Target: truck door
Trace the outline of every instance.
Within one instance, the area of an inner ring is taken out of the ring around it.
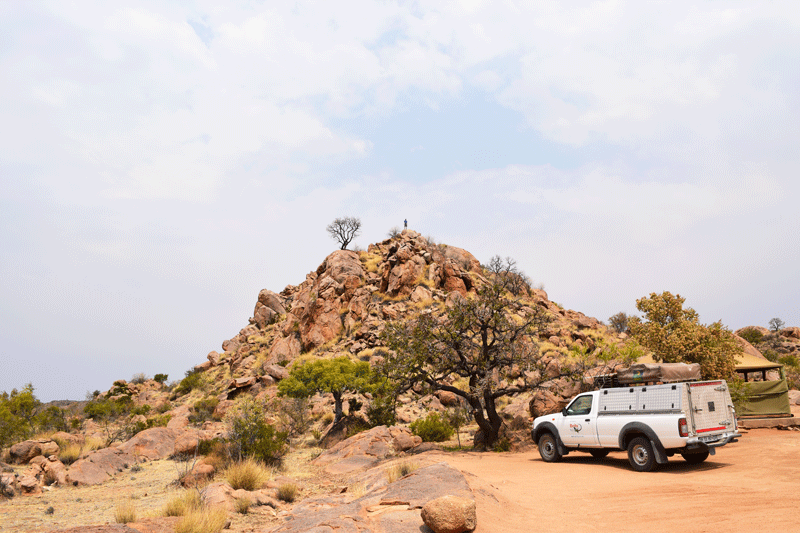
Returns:
[[[598,442],[596,434],[596,409],[593,409],[593,394],[584,394],[576,397],[565,410],[565,414],[560,420],[559,434],[563,443],[568,447],[591,446],[596,446]]]

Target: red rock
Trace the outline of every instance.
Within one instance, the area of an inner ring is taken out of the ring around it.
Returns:
[[[475,501],[450,495],[446,495],[430,501],[423,506],[421,513],[421,517],[425,525],[429,527],[434,533],[462,533],[474,530],[477,524],[476,508]]]
[[[57,443],[49,439],[39,439],[35,440],[28,440],[12,445],[9,451],[9,455],[12,462],[19,464],[24,464],[28,462],[33,458],[40,455],[47,456],[58,453],[60,449]]]

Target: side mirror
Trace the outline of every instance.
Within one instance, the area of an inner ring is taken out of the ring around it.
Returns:
[[[567,408],[565,408],[567,407],[563,408],[561,412],[562,416],[567,416]]]

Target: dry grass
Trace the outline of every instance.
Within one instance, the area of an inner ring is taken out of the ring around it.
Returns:
[[[406,462],[397,463],[387,468],[386,471],[388,482],[391,483],[413,472],[419,468],[419,464],[414,462],[404,461]]]
[[[252,458],[249,458],[232,464],[224,471],[223,476],[234,489],[244,489],[250,491],[257,490],[263,487],[266,482],[270,480],[272,476],[270,471],[259,462]]]
[[[383,258],[380,253],[374,253],[362,252],[360,255],[360,259],[363,265],[364,269],[368,272],[377,273],[379,264],[382,262]]]
[[[284,483],[279,486],[277,493],[277,498],[282,501],[289,503],[294,502],[297,497],[299,493],[298,487],[293,483]]]
[[[114,511],[114,516],[116,523],[126,524],[128,523],[135,522],[137,517],[137,511],[134,503],[130,500],[126,500],[117,505]]]
[[[168,501],[163,508],[162,513],[165,516],[184,516],[190,512],[200,509],[202,506],[202,501],[199,492],[195,490],[188,490],[182,494]]]
[[[251,499],[244,497],[240,497],[242,498],[237,498],[234,502],[234,507],[235,511],[241,514],[247,514],[252,504]]]
[[[83,451],[83,446],[74,442],[73,444],[66,444],[60,449],[59,456],[60,461],[66,465],[70,465],[78,459],[79,459]]]
[[[217,533],[221,532],[227,522],[227,513],[225,509],[219,508],[202,508],[190,512],[184,516],[175,526],[175,533]]]

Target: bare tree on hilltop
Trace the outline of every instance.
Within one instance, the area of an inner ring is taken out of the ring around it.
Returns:
[[[337,218],[325,228],[330,235],[330,236],[339,242],[342,250],[346,249],[348,245],[354,238],[360,234],[361,222],[358,217],[346,217]]]

